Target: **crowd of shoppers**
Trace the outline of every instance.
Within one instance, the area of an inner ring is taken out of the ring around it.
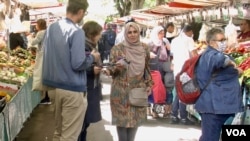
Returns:
[[[130,105],[128,94],[132,88],[141,87],[145,87],[149,96],[155,96],[152,92],[152,87],[154,83],[152,80],[151,71],[156,70],[160,72],[161,76],[161,80],[167,91],[163,94],[167,97],[163,103],[164,107],[163,117],[170,117],[171,123],[175,124],[194,125],[193,121],[189,119],[186,105],[180,101],[176,92],[174,85],[174,77],[180,72],[183,65],[186,60],[198,54],[195,48],[193,37],[193,27],[190,25],[185,25],[179,34],[166,39],[166,33],[172,34],[175,29],[175,25],[171,22],[164,26],[156,26],[152,30],[147,43],[142,42],[140,35],[141,30],[138,24],[133,20],[125,23],[122,32],[116,36],[117,40],[112,42],[109,46],[108,52],[100,52],[105,46],[98,46],[102,33],[104,34],[102,26],[94,21],[85,22],[81,28],[78,24],[83,22],[83,17],[87,14],[88,4],[87,0],[72,0],[68,2],[66,10],[66,17],[59,20],[51,24],[47,28],[45,20],[39,19],[36,26],[37,32],[36,36],[32,39],[31,45],[38,45],[37,51],[44,50],[43,69],[43,84],[55,89],[55,99],[54,103],[55,111],[55,128],[53,141],[86,141],[87,134],[87,130],[91,123],[99,122],[102,118],[100,105],[102,85],[100,78],[101,73],[112,77],[111,91],[110,96],[110,103],[112,119],[112,125],[116,126],[119,141],[134,141],[137,131],[140,126],[147,118],[147,107],[139,107]],[[198,65],[197,74],[198,82],[201,87],[216,73],[214,80],[216,83],[212,83],[203,91],[202,95],[195,104],[195,108],[199,113],[202,120],[201,122],[202,134],[199,141],[217,141],[220,137],[221,127],[228,118],[238,112],[242,111],[242,98],[240,94],[240,85],[238,80],[238,76],[242,71],[237,68],[232,58],[222,52],[226,48],[224,32],[220,29],[214,28],[207,32],[207,40],[208,46],[202,55]],[[239,36],[239,40],[245,39],[249,30],[248,20],[242,22],[241,28],[242,32]],[[109,63],[107,68],[103,69],[103,60],[109,56]],[[220,97],[217,93],[226,94],[231,93],[227,98]],[[224,86],[229,89],[223,89],[217,85],[217,82]],[[160,117],[152,109],[154,118]],[[48,94],[46,93],[44,100],[49,100]]]

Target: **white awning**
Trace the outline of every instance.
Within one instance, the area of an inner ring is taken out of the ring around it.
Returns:
[[[66,14],[66,6],[64,5],[65,6],[60,6],[45,8],[33,9],[29,10],[30,14],[30,16],[34,16],[44,14],[51,14],[57,16],[64,17]]]
[[[60,6],[60,3],[56,0],[19,0],[19,2],[24,4],[32,8],[40,8],[51,7]]]

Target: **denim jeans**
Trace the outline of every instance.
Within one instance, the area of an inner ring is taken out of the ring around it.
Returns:
[[[207,113],[200,113],[201,117],[201,125],[202,133],[200,138],[199,141],[219,141],[220,139],[220,137],[222,126],[225,122],[230,116],[233,116],[233,114],[221,114],[219,115]]]
[[[173,88],[173,97],[174,99],[172,105],[172,113],[171,111],[172,116],[177,117],[178,117],[178,114],[180,114],[180,118],[183,119],[187,119],[188,113],[186,110],[186,104],[185,104],[181,102],[180,101],[177,94],[176,89],[177,88]]]

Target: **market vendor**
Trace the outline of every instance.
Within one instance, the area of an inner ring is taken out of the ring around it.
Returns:
[[[26,49],[27,46],[25,40],[22,35],[22,33],[17,33],[11,32],[9,35],[10,45],[10,49],[13,50],[17,48],[18,47],[20,47]]]
[[[250,40],[250,20],[244,19],[243,19],[240,24],[240,31],[241,31],[237,38],[238,38],[238,42],[242,42],[245,41]]]
[[[26,28],[28,27],[25,27],[22,23],[19,23],[11,25],[9,37],[9,43],[10,41],[9,46],[11,50],[13,50],[19,47],[25,49],[27,48],[28,40],[27,41],[27,36],[29,33],[29,29]]]

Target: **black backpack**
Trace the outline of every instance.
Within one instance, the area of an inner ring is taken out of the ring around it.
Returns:
[[[111,30],[107,30],[105,34],[104,32],[104,38],[106,42],[107,40],[107,42],[110,46],[114,46],[116,37],[116,35],[115,31]]]
[[[101,55],[102,62],[105,59],[107,59],[110,53],[111,48],[113,47],[115,43],[116,35],[115,31],[111,30],[108,30],[104,32],[103,31],[101,39],[98,42],[98,49]]]

